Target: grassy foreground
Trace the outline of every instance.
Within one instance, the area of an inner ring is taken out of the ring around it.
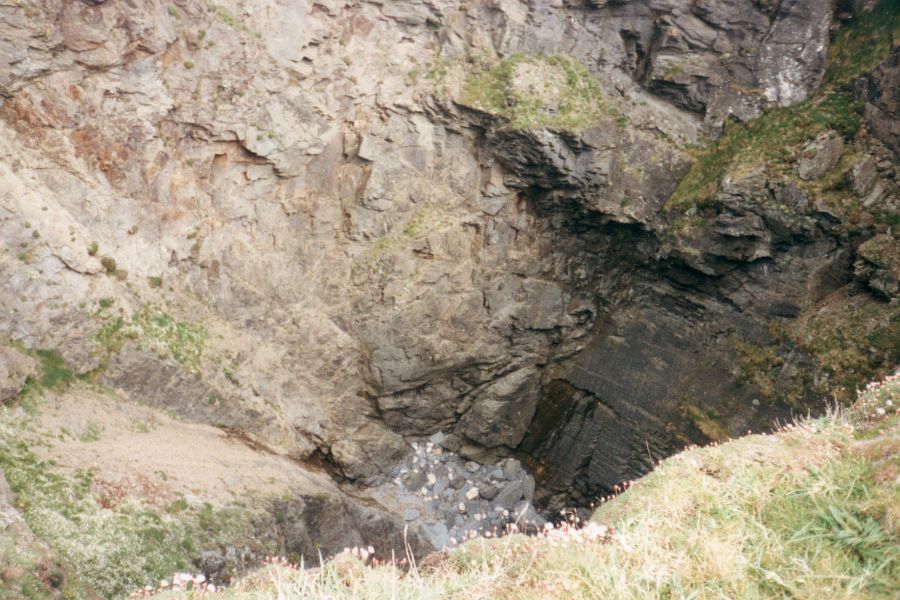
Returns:
[[[163,591],[156,599],[215,597],[234,599],[406,598],[410,599],[475,598],[543,599],[548,598],[897,598],[900,591],[900,376],[869,387],[852,409],[789,425],[770,435],[751,435],[719,445],[689,449],[660,463],[657,469],[599,507],[591,522],[580,528],[558,528],[536,537],[513,535],[498,539],[476,539],[451,552],[433,555],[406,573],[390,565],[366,565],[359,552],[345,552],[316,570],[302,570],[277,560],[225,591]]]

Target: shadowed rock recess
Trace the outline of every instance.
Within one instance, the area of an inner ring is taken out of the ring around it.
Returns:
[[[566,507],[583,507],[687,444],[722,440],[854,397],[856,387],[900,363],[898,166],[900,53],[897,4],[860,1],[616,0],[229,0],[115,1],[37,0],[0,3],[0,402],[42,424],[46,408],[104,395],[110,415],[132,405],[203,432],[213,457],[219,444],[242,444],[286,472],[283,488],[213,494],[137,459],[132,468],[175,501],[220,507],[234,501],[263,510],[249,521],[260,545],[244,548],[218,534],[184,556],[221,580],[270,551],[311,559],[372,542],[382,557],[409,544],[419,554],[525,515],[535,522]],[[69,475],[91,465],[74,463],[105,423],[88,415],[21,434],[39,458],[52,459]],[[48,539],[55,560],[81,574],[78,554]],[[16,466],[9,457],[1,464],[17,498],[31,489],[8,472]],[[152,505],[144,483],[122,493]],[[64,429],[74,431],[70,449],[53,451]],[[42,538],[37,517],[24,510],[24,521]]]

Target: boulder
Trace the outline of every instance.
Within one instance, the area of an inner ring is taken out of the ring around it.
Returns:
[[[818,179],[834,168],[843,153],[844,147],[843,139],[836,132],[830,131],[821,134],[803,149],[801,157],[798,162],[797,169],[798,175],[805,180]]]

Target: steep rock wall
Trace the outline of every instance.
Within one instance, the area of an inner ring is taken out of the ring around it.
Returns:
[[[365,484],[379,480],[407,451],[406,438],[445,431],[461,454],[486,460],[518,451],[538,473],[545,503],[586,502],[681,445],[767,426],[808,403],[824,376],[814,353],[772,330],[789,326],[852,283],[856,246],[844,226],[853,217],[821,204],[811,192],[768,170],[731,173],[708,202],[672,208],[670,198],[695,160],[691,146],[727,132],[724,122],[758,117],[767,105],[789,105],[811,98],[824,78],[833,8],[829,1],[773,2],[362,1],[92,2],[46,0],[0,7],[1,179],[0,335],[30,348],[56,348],[75,370],[136,399],[199,422],[235,429],[298,461],[323,462],[337,477]],[[590,95],[590,123],[570,130],[543,125],[566,110],[566,97],[511,127],[511,88],[541,98],[540,82],[558,81]],[[882,185],[871,205],[895,212],[896,187],[877,147],[867,192]],[[880,92],[865,106],[873,130],[889,146],[893,98]],[[473,73],[504,84],[499,106],[472,91]],[[895,71],[889,62],[870,78],[872,89],[887,89]],[[595,83],[563,59],[503,62],[517,56],[570,56]]]

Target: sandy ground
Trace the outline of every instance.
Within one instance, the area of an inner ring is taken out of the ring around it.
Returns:
[[[214,427],[180,421],[152,408],[86,389],[75,388],[62,395],[48,397],[40,407],[40,424],[35,428],[33,449],[41,458],[54,460],[63,471],[71,474],[83,469],[93,469],[95,491],[110,504],[127,495],[140,495],[153,504],[164,504],[182,495],[189,499],[220,505],[242,498],[274,496],[294,491],[332,491],[336,487],[325,475],[307,470],[286,458],[250,448],[247,444]]]

